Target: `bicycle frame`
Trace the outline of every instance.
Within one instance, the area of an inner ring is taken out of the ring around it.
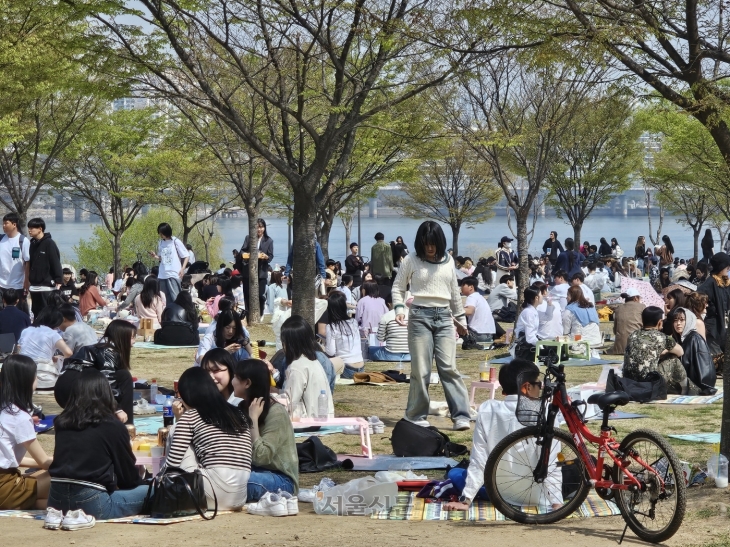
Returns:
[[[545,398],[552,397],[547,416],[542,428],[542,442],[541,457],[534,471],[535,482],[543,482],[547,475],[553,437],[554,423],[558,412],[562,413],[580,455],[587,468],[592,487],[610,490],[642,490],[646,487],[627,469],[630,458],[656,477],[660,482],[660,488],[663,492],[665,484],[661,476],[635,452],[624,454],[619,449],[620,445],[611,433],[612,428],[607,425],[607,415],[605,415],[599,436],[595,435],[587,428],[581,415],[568,396],[565,381],[564,366],[556,367],[548,363],[544,382]],[[622,485],[603,478],[605,456],[624,472],[625,480]],[[595,464],[588,451],[585,441],[599,448]],[[555,377],[556,384],[549,379],[551,375]]]

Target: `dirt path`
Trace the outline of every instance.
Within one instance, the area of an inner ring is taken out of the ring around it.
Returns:
[[[216,546],[238,547],[255,546],[290,547],[328,546],[349,547],[393,547],[429,545],[496,545],[502,547],[521,547],[546,543],[586,547],[615,546],[624,528],[621,517],[569,519],[553,525],[539,526],[525,526],[512,523],[379,521],[361,517],[337,517],[316,515],[308,504],[301,504],[299,516],[283,518],[256,517],[245,514],[223,514],[211,522],[196,521],[161,527],[121,524],[98,524],[94,529],[75,532],[51,531],[43,530],[41,522],[14,518],[0,519],[3,544],[15,547],[37,547],[45,544],[90,547],[118,545],[130,546],[154,544],[193,547]],[[665,544],[673,547],[699,545],[727,538],[730,531],[730,521],[721,504],[730,504],[730,493],[712,488],[691,489],[687,518],[676,536]],[[623,545],[646,545],[628,531]]]

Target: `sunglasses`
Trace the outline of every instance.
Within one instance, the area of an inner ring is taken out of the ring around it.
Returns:
[[[537,386],[539,388],[537,389],[542,389],[543,385],[543,382],[541,381],[529,382],[530,381],[526,382],[533,386]]]

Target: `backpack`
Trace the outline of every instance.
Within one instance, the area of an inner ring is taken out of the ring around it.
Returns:
[[[657,400],[667,400],[667,387],[666,382],[662,376],[656,371],[649,372],[646,377],[645,381],[638,381],[616,375],[613,369],[610,369],[606,384],[606,392],[617,391],[624,391],[630,396],[630,400],[634,402],[647,402]]]
[[[411,457],[458,456],[468,453],[466,446],[449,442],[449,437],[433,426],[423,427],[401,418],[396,424],[392,433],[391,442],[394,454],[400,457]]]
[[[338,461],[337,456],[333,450],[323,444],[319,438],[312,436],[301,443],[297,443],[296,447],[299,463],[299,473],[315,473],[340,468],[350,470],[354,467],[351,460]]]

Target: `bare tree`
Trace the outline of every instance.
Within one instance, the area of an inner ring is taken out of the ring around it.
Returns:
[[[528,255],[529,239],[533,232],[543,185],[557,160],[556,146],[571,125],[586,95],[601,76],[601,70],[591,67],[578,71],[567,65],[534,67],[522,64],[516,54],[507,53],[482,64],[461,80],[461,92],[462,102],[448,105],[450,113],[470,147],[487,162],[515,217],[519,264],[519,285],[527,288],[529,278]],[[530,217],[534,221],[528,229]]]
[[[652,205],[652,192],[657,193],[645,179],[644,181],[645,205],[647,214],[649,229],[649,238],[653,246],[654,245],[658,245],[661,240],[661,234],[664,218],[665,211],[664,206],[659,200],[655,200],[659,211],[659,218],[656,233],[653,232],[652,223],[652,213],[651,209]]]
[[[459,140],[451,141],[443,140],[437,148],[441,153],[440,157],[426,160],[421,170],[421,178],[404,183],[400,186],[405,196],[388,198],[388,203],[392,206],[401,209],[405,215],[415,219],[429,218],[448,224],[452,231],[452,247],[454,256],[458,255],[458,243],[460,232],[463,226],[485,221],[493,215],[493,208],[501,196],[500,188],[496,185],[489,165]]]

